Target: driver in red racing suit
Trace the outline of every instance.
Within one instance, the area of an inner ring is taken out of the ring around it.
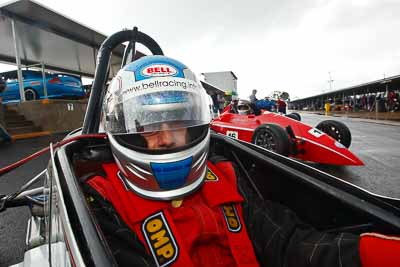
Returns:
[[[388,266],[399,266],[400,241],[394,238],[373,234],[358,236],[346,233],[334,234],[319,232],[299,220],[293,212],[283,206],[263,200],[256,194],[250,183],[237,172],[233,164],[220,156],[208,155],[210,113],[208,109],[206,93],[193,73],[181,62],[162,56],[146,56],[124,67],[111,83],[104,103],[102,124],[108,136],[115,162],[103,163],[104,173],[90,177],[84,182],[88,200],[117,262],[121,266],[338,266]]]

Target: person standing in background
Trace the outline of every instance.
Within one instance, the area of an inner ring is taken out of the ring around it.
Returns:
[[[258,90],[254,89],[253,88],[252,93],[249,97],[250,102],[255,105],[256,101],[258,100],[256,96],[257,91]]]
[[[211,93],[211,97],[213,104],[213,112],[217,113],[219,109],[219,102],[217,93],[213,92]]]
[[[281,113],[286,114],[286,102],[280,98],[278,98],[277,103],[278,112]]]

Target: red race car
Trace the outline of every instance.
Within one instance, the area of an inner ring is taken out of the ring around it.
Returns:
[[[331,120],[322,121],[314,128],[304,123],[300,122],[300,115],[296,113],[289,114],[285,116],[275,113],[262,110],[259,115],[255,115],[253,112],[238,110],[229,105],[222,114],[213,120],[211,124],[211,129],[216,132],[244,141],[252,143],[285,156],[293,157],[302,160],[325,164],[340,165],[364,165],[364,163],[348,149],[351,143],[351,134],[347,126],[339,121]]]

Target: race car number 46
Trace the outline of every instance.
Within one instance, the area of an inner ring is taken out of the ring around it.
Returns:
[[[226,135],[232,138],[238,139],[238,132],[236,131],[228,131],[227,130]]]

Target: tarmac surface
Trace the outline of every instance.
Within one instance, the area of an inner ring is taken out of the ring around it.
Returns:
[[[0,214],[0,267],[7,266],[22,261],[25,245],[25,241],[27,222],[29,218],[29,211],[27,207],[20,207],[16,208],[8,209]],[[50,142],[55,142],[63,138],[64,135],[55,135],[23,140],[19,140],[13,143],[4,144],[0,144],[0,167],[4,167],[34,153],[35,152],[49,145]],[[0,194],[6,194],[14,192],[20,188],[24,184],[47,167],[49,159],[49,154],[45,154],[38,158],[31,161],[11,172],[5,175],[0,177]],[[42,185],[38,183],[34,188]]]
[[[318,115],[307,113],[300,113],[302,117],[302,121],[310,125],[315,126],[321,121],[328,119],[332,119],[340,121],[346,124],[350,129],[352,136],[352,143],[349,149],[364,162],[365,166],[333,166],[314,164],[308,164],[363,188],[371,192],[378,194],[396,198],[400,198],[400,122],[380,120],[372,120],[360,118],[352,118],[337,116],[332,116]]]
[[[326,166],[315,164],[310,165],[377,194],[393,197],[400,198],[400,122],[368,120],[369,119],[325,116],[309,113],[301,113],[302,121],[313,126],[325,119],[333,119],[342,121],[350,128],[353,140],[350,149],[355,154],[364,162],[366,166]],[[0,267],[7,266],[22,261],[24,252],[27,221],[29,217],[28,208],[22,207],[5,210],[0,216]],[[51,135],[25,140],[21,140],[8,144],[0,144],[0,168],[12,163],[37,151],[51,143],[62,139],[64,135]],[[28,163],[14,171],[0,178],[0,194],[10,193],[15,191],[27,181],[46,167],[50,156],[46,154]]]

